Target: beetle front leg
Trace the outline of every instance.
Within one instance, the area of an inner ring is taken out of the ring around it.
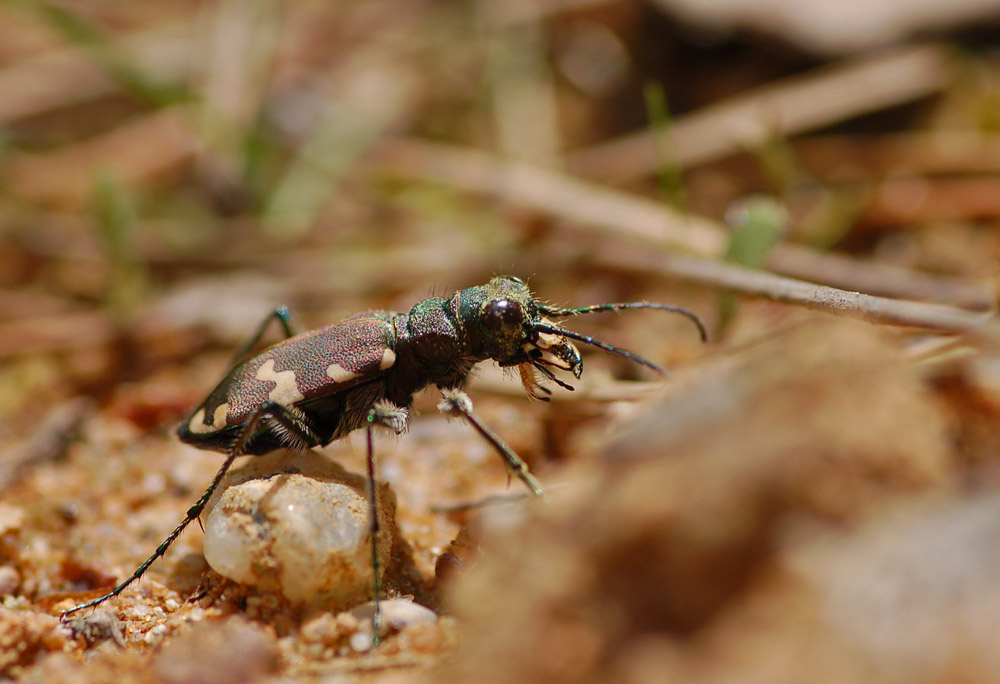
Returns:
[[[509,470],[517,475],[533,494],[540,497],[543,493],[541,486],[537,480],[530,472],[526,463],[497,435],[474,414],[471,399],[464,391],[457,389],[442,389],[443,401],[438,404],[438,410],[451,417],[461,417],[468,421],[497,451],[503,459]]]

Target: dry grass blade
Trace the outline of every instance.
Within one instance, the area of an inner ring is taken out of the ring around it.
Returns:
[[[775,275],[770,273],[750,270],[728,263],[675,255],[649,254],[645,256],[630,256],[629,264],[701,284],[741,293],[804,306],[808,308],[844,314],[872,322],[921,328],[954,333],[968,333],[994,343],[1000,343],[1000,324],[992,312],[982,313],[939,304],[893,299],[833,288]]]
[[[486,154],[457,148],[414,141],[398,141],[381,147],[376,159],[389,173],[427,181],[439,182],[468,191],[494,196],[512,204],[573,221],[581,226],[613,234],[616,241],[631,240],[639,243],[715,257],[722,253],[728,240],[727,231],[722,225],[707,219],[681,214],[657,202],[523,164],[501,162]],[[972,282],[924,274],[854,261],[848,270],[843,257],[829,256],[801,247],[778,244],[772,251],[768,266],[782,272],[796,275],[809,274],[815,282],[833,282],[841,287],[855,290],[868,289],[892,296],[910,299],[926,298],[960,303],[971,308],[986,309],[992,305],[993,295],[989,289]],[[644,250],[632,250],[637,259]]]
[[[0,182],[22,197],[44,204],[72,207],[84,206],[92,196],[94,179],[98,172],[106,172],[127,185],[146,183],[170,173],[193,158],[197,151],[197,145],[179,108],[165,108],[137,119],[85,142],[48,153],[23,153],[11,156],[0,173]]]
[[[814,73],[778,82],[729,101],[711,106],[687,116],[677,117],[669,131],[676,154],[675,163],[683,167],[704,163],[758,145],[769,137],[781,137],[821,127],[924,97],[937,91],[945,84],[947,50],[934,44],[905,48],[843,64]],[[654,175],[661,164],[651,132],[645,130],[576,152],[569,159],[569,166],[574,172],[587,177],[618,184]]]

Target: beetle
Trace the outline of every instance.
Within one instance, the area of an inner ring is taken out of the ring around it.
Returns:
[[[523,280],[513,276],[497,276],[484,285],[459,290],[450,297],[433,297],[420,301],[407,313],[376,311],[360,313],[332,325],[294,336],[286,307],[277,308],[237,352],[228,373],[176,433],[183,442],[199,448],[223,452],[227,457],[206,490],[150,557],[109,593],[65,611],[63,617],[113,598],[141,577],[192,521],[198,518],[237,456],[263,454],[281,447],[304,448],[323,446],[359,428],[367,429],[367,461],[375,606],[373,635],[379,635],[379,575],[375,541],[377,528],[373,427],[382,426],[398,434],[406,429],[414,393],[433,384],[443,393],[439,411],[465,419],[495,448],[507,466],[537,496],[543,490],[522,459],[476,416],[463,389],[475,364],[492,359],[501,367],[517,369],[527,394],[546,401],[551,392],[543,383],[548,380],[569,391],[574,387],[555,376],[554,370],[571,372],[578,380],[583,373],[583,361],[573,341],[595,346],[660,372],[662,368],[634,353],[559,326],[554,319],[602,311],[657,309],[682,314],[696,325],[703,341],[708,337],[698,316],[684,308],[648,302],[616,303],[567,308],[540,303]],[[255,354],[251,354],[273,320],[280,322],[286,339]]]

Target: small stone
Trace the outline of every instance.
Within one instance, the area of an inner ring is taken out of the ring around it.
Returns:
[[[351,635],[349,639],[349,644],[351,649],[356,652],[366,652],[372,648],[374,644],[373,638],[369,631],[360,631]]]
[[[336,617],[332,614],[328,612],[324,612],[315,616],[304,623],[301,628],[300,633],[302,640],[308,643],[321,644],[335,642],[339,635],[339,630],[336,621]]]
[[[158,624],[145,633],[142,640],[147,644],[154,644],[159,642],[167,633],[167,627],[162,624]]]
[[[83,639],[89,646],[105,640],[111,640],[120,648],[125,648],[125,640],[123,635],[122,624],[115,613],[106,609],[96,609],[90,614],[82,617],[69,620],[65,623],[74,638]]]
[[[348,472],[314,452],[278,451],[255,459],[229,475],[207,507],[204,544],[205,559],[216,572],[239,583],[279,592],[294,603],[341,609],[370,597],[373,585],[371,555],[369,511],[366,479]],[[380,572],[385,572],[390,553],[395,499],[385,485],[379,491],[379,544]]]
[[[0,596],[11,595],[17,590],[21,582],[21,577],[19,573],[14,567],[8,566],[0,566]]]
[[[23,526],[25,517],[23,509],[8,504],[0,503],[0,534],[4,534],[18,530]]]
[[[428,624],[436,622],[438,618],[437,614],[429,608],[405,599],[393,599],[380,602],[383,628],[387,631],[399,631],[410,625],[419,624]],[[368,629],[371,624],[374,613],[374,602],[369,602],[351,609],[349,614],[353,616],[360,622],[364,629]]]

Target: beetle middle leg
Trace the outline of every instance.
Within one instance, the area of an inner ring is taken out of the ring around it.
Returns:
[[[495,433],[478,418],[473,411],[471,399],[463,390],[451,388],[441,388],[443,401],[438,404],[438,410],[451,417],[461,417],[468,421],[497,451],[503,459],[509,470],[516,474],[535,496],[539,496],[543,494],[541,486],[537,480],[530,472],[526,463]]]
[[[374,607],[372,621],[372,634],[373,644],[378,644],[382,625],[380,602],[381,583],[380,578],[380,565],[378,555],[378,534],[380,530],[377,501],[376,468],[373,433],[375,425],[391,429],[398,435],[406,430],[409,414],[406,408],[398,407],[385,400],[379,400],[368,410],[366,421],[368,494],[369,502],[371,545],[371,563],[373,574],[373,599]]]

